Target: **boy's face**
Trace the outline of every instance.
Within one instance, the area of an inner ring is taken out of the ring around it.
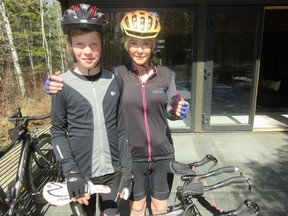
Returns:
[[[77,60],[77,65],[86,69],[91,69],[95,67],[99,61],[101,57],[102,47],[101,45],[102,41],[97,32],[93,31],[84,35],[73,36],[71,39],[72,44],[68,44],[68,47],[73,50],[74,55]]]

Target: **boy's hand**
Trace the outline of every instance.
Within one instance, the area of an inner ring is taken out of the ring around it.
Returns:
[[[90,196],[88,192],[88,185],[87,180],[83,177],[79,171],[80,170],[71,170],[73,171],[69,171],[65,176],[65,177],[67,181],[67,187],[71,200],[74,202],[78,201],[81,204],[89,205],[87,204],[89,204],[88,199],[89,201]]]

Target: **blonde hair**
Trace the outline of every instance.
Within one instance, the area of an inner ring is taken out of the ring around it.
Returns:
[[[133,37],[128,36],[124,36],[122,39],[122,42],[124,47],[127,52],[128,50],[128,45],[131,40],[133,40]],[[156,39],[154,38],[150,38],[148,39],[144,39],[142,40],[147,40],[151,42],[152,44],[152,48],[153,50],[156,46]]]

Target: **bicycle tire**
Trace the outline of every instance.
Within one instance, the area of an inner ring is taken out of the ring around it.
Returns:
[[[4,216],[7,211],[8,211],[9,207],[6,203],[5,200],[3,200],[0,196],[0,216]]]
[[[4,213],[6,213],[8,211],[9,207],[10,206],[6,203],[5,198],[6,200],[6,195],[4,191],[0,185],[0,216],[4,215]]]
[[[43,198],[42,191],[44,186],[47,182],[54,181],[59,181],[61,171],[60,170],[59,164],[56,159],[56,157],[53,151],[51,141],[51,134],[41,134],[35,142],[30,145],[31,149],[28,156],[27,163],[27,188],[29,192],[33,195],[33,199],[34,203],[39,204],[45,204],[48,202]]]

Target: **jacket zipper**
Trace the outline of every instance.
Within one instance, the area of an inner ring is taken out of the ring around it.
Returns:
[[[147,107],[146,92],[146,83],[153,77],[154,77],[157,72],[157,69],[154,65],[154,71],[155,71],[153,75],[149,77],[148,78],[145,82],[142,82],[141,76],[140,76],[138,72],[137,76],[138,80],[141,85],[142,99],[143,107],[144,117],[144,121],[146,132],[147,139],[148,157],[148,162],[151,162],[152,160],[152,149],[151,144],[152,146],[151,140],[150,127],[149,127],[147,111]]]
[[[147,107],[146,92],[145,83],[140,80],[142,84],[141,86],[143,87],[141,88],[142,94],[142,101],[143,105],[144,119],[145,126],[147,139],[148,155],[148,162],[150,162],[152,158],[151,153],[151,142],[150,129],[148,121],[147,111]]]

